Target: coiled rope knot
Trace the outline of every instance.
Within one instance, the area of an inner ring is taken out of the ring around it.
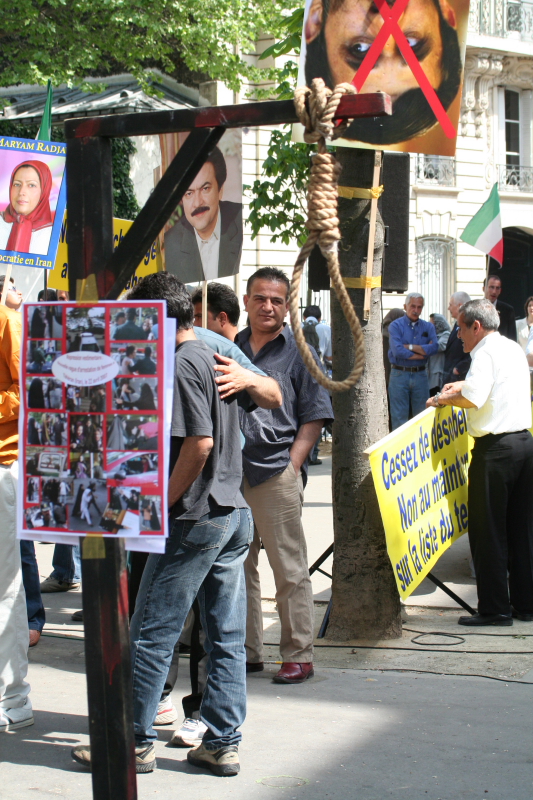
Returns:
[[[301,86],[295,90],[294,100],[297,116],[305,129],[304,138],[307,143],[317,144],[317,151],[313,156],[307,195],[308,205],[308,218],[306,224],[309,234],[299,254],[294,267],[289,297],[289,308],[292,328],[299,351],[310,374],[330,392],[347,391],[358,381],[364,368],[365,353],[363,336],[360,323],[341,276],[338,259],[337,244],[341,237],[337,210],[338,192],[338,183],[341,167],[334,155],[327,150],[326,139],[335,139],[342,135],[351,121],[347,120],[336,126],[334,120],[336,109],[344,94],[354,94],[356,89],[350,84],[339,84],[332,92],[321,78],[312,80],[311,88]],[[304,265],[317,243],[327,262],[329,276],[354,338],[356,358],[350,375],[342,381],[334,381],[328,378],[316,362],[304,338],[299,319],[299,288]]]

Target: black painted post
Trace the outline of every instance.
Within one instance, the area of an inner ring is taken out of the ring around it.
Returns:
[[[129,642],[127,576],[124,543],[123,539],[112,540],[91,536],[81,540],[85,650],[92,766],[93,797],[97,800],[137,800],[133,725],[130,647]],[[106,138],[67,139],[68,244],[69,248],[69,286],[72,298],[76,300],[80,280],[92,274],[97,275],[98,293],[94,284],[84,299],[95,300],[103,296],[115,278],[106,276],[103,268],[113,253],[111,142]]]

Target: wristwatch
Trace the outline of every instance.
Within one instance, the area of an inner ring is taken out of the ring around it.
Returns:
[[[408,348],[411,352],[413,349],[413,345],[411,344],[410,343]]]
[[[438,398],[441,396],[442,392],[438,392],[433,398],[436,402],[437,407],[443,408],[445,405],[438,402]]]

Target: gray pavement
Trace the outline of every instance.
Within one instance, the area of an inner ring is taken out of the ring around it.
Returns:
[[[188,766],[185,750],[168,747],[172,729],[161,729],[157,746],[158,771],[138,777],[139,797],[169,799],[183,796],[195,800],[295,798],[299,800],[407,798],[411,800],[457,800],[461,798],[504,800],[530,800],[533,793],[533,760],[530,735],[533,700],[531,686],[517,683],[507,684],[486,679],[320,668],[315,678],[300,686],[278,686],[269,681],[275,667],[262,674],[248,676],[248,717],[243,729],[241,752],[242,772],[236,779],[221,779]],[[57,796],[74,800],[88,800],[91,796],[90,776],[70,760],[69,749],[79,742],[88,742],[82,646],[76,641],[45,639],[32,656],[31,678],[36,725],[1,737],[0,792],[1,800],[37,800]],[[173,697],[177,705],[187,690],[187,663],[184,667]]]
[[[265,672],[248,676],[248,712],[240,750],[242,766],[240,777],[224,780],[188,766],[185,750],[168,747],[173,727],[161,728],[157,745],[158,771],[138,777],[139,797],[168,799],[183,796],[189,800],[254,799],[325,800],[404,798],[411,800],[457,800],[461,798],[508,800],[530,800],[533,796],[533,757],[531,747],[531,720],[533,709],[533,624],[517,623],[511,628],[474,632],[456,626],[461,611],[446,595],[425,582],[404,607],[404,630],[401,640],[336,642],[316,640],[315,677],[302,686],[280,686],[270,682],[278,663],[279,619],[275,608],[273,579],[262,552],[261,573],[267,662]],[[53,796],[79,800],[92,798],[90,776],[70,760],[69,750],[75,743],[88,742],[83,627],[70,622],[70,613],[81,606],[81,592],[45,595],[48,623],[39,645],[30,651],[30,679],[36,722],[33,727],[0,736],[0,800],[44,799]],[[303,515],[311,564],[332,542],[330,459],[325,452],[321,466],[311,468]],[[467,541],[463,538],[441,558],[435,573],[475,606],[475,583],[470,576]],[[317,631],[329,596],[329,579],[317,573],[313,578]],[[188,661],[182,658],[180,676],[173,697],[176,707],[188,691]],[[37,545],[40,573],[49,575],[53,546]],[[458,639],[428,634],[435,631],[462,637]]]

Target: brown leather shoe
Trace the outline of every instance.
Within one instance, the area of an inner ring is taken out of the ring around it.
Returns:
[[[307,663],[285,662],[282,666],[278,673],[274,676],[273,681],[277,683],[292,684],[302,683],[306,680],[314,675],[313,662]]]
[[[246,673],[252,673],[264,671],[264,662],[256,662],[254,663],[250,662],[246,662]]]
[[[39,641],[41,636],[41,632],[37,630],[33,629],[29,629],[29,647],[33,647],[37,645]]]

